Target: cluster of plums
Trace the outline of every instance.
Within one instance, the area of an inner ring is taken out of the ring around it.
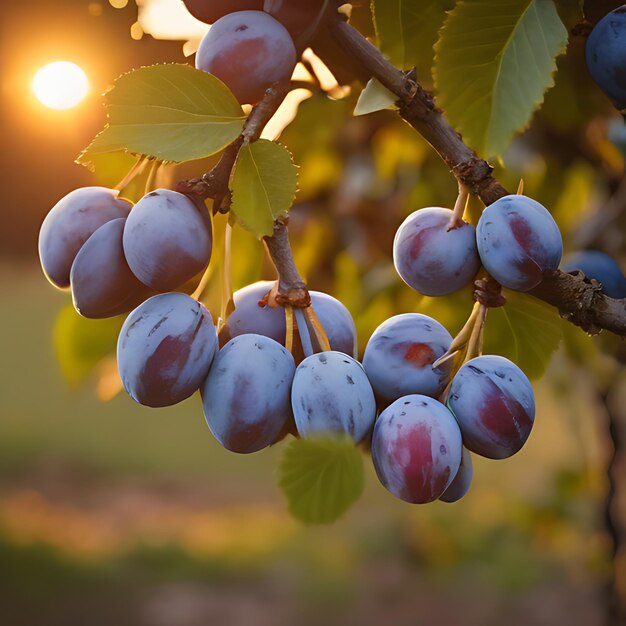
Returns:
[[[227,85],[241,104],[254,104],[261,100],[266,90],[275,83],[289,80],[298,60],[298,55],[314,32],[324,6],[324,0],[182,0],[193,16],[212,25],[197,51],[195,64],[198,69],[211,73]]]
[[[493,459],[507,458],[521,449],[530,434],[535,412],[533,392],[528,379],[516,365],[500,356],[481,356],[466,362],[453,377],[449,360],[434,368],[434,363],[449,351],[453,338],[437,320],[415,313],[395,316],[382,324],[368,341],[362,364],[357,361],[356,329],[350,313],[338,300],[324,293],[311,291],[312,304],[327,335],[331,350],[312,353],[299,338],[306,329],[298,329],[291,352],[287,351],[285,310],[267,302],[272,282],[258,282],[234,293],[235,308],[218,336],[212,316],[203,304],[182,292],[180,287],[207,266],[211,253],[211,228],[207,213],[184,195],[162,189],[148,194],[133,206],[109,189],[93,187],[76,190],[62,199],[46,217],[40,232],[40,258],[47,277],[60,288],[71,286],[76,309],[87,317],[105,317],[131,311],[120,330],[117,351],[118,367],[125,389],[134,400],[149,407],[171,406],[200,391],[209,430],[224,447],[238,453],[256,452],[292,433],[304,437],[320,433],[343,433],[357,442],[371,443],[372,459],[379,479],[390,492],[407,502],[456,501],[468,491],[472,476],[471,452]],[[506,196],[485,210],[476,230],[464,222],[450,224],[452,211],[438,208],[417,211],[398,229],[393,256],[403,278],[422,293],[447,293],[472,279],[481,261],[504,285],[530,289],[541,277],[543,269],[558,265],[562,253],[559,233],[547,210],[526,196]],[[619,297],[626,281],[615,264],[607,269],[607,256],[587,250],[570,261],[602,283],[609,294]]]
[[[436,207],[421,209],[409,215],[397,231],[394,242],[393,255],[396,270],[405,282],[419,293],[430,296],[437,296],[449,294],[471,283],[481,265],[503,286],[520,291],[527,291],[541,283],[544,271],[556,269],[561,261],[563,246],[559,228],[547,209],[537,202],[523,195],[509,195],[498,200],[485,209],[476,228],[461,219],[454,220],[452,210]]]
[[[432,207],[417,210],[407,217],[396,233],[393,250],[394,264],[399,275],[412,288],[423,295],[438,296],[449,294],[471,284],[481,265],[503,286],[518,291],[529,291],[540,283],[546,270],[557,270],[562,259],[563,245],[559,228],[547,209],[531,198],[521,195],[510,195],[497,200],[483,211],[476,228],[462,220],[454,220],[452,211],[446,208]],[[561,266],[567,272],[579,271],[601,283],[604,294],[614,298],[626,298],[626,279],[615,261],[604,252],[587,250],[570,255]]]
[[[152,294],[183,288],[207,267],[212,251],[212,232],[209,214],[183,194],[161,188],[149,193],[134,205],[118,197],[117,191],[101,187],[85,187],[73,191],[60,200],[47,215],[40,230],[39,251],[42,267],[49,280],[59,288],[71,287],[74,305],[80,314],[89,318],[105,318],[128,312]]]
[[[499,356],[481,356],[466,363],[452,380],[446,406],[437,400],[450,380],[449,365],[433,368],[433,363],[449,349],[453,338],[436,320],[420,314],[404,314],[389,319],[376,330],[369,341],[362,364],[355,359],[356,333],[351,315],[339,301],[323,293],[311,292],[313,305],[329,339],[331,350],[305,355],[298,344],[291,353],[285,349],[286,325],[284,308],[271,306],[265,298],[273,283],[259,282],[237,291],[234,297],[236,306],[219,337],[210,314],[202,304],[179,292],[153,296],[128,315],[120,333],[117,353],[119,370],[126,390],[139,403],[153,407],[170,406],[200,390],[206,421],[215,438],[227,449],[239,453],[254,453],[282,439],[288,431],[303,437],[328,433],[347,435],[357,443],[371,440],[372,457],[379,479],[390,492],[407,502],[456,501],[467,492],[473,472],[469,450],[492,459],[506,458],[517,452],[528,438],[534,419],[534,397],[529,381],[513,363]]]

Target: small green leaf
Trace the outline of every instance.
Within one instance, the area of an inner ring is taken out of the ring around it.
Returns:
[[[284,450],[278,466],[278,483],[287,500],[289,512],[295,517],[308,524],[325,524],[335,522],[361,496],[364,486],[364,477],[362,455],[351,439],[328,436],[294,440]]]
[[[64,378],[71,385],[76,385],[86,378],[105,357],[115,353],[118,335],[124,320],[124,316],[100,320],[87,319],[80,316],[71,304],[64,307],[59,313],[55,321],[53,332],[53,341],[55,353]]]
[[[562,321],[555,309],[545,303],[526,294],[507,290],[505,294],[508,303],[503,307],[489,310],[485,331],[483,353],[488,354],[496,354],[506,357],[518,365],[530,379],[537,379],[543,375],[552,355],[558,348],[563,337]]]
[[[424,85],[430,86],[432,79],[432,70],[434,55],[433,47],[437,39],[437,33],[444,21],[446,11],[454,8],[454,0],[372,0],[372,8],[379,44],[384,54],[396,65],[406,70],[416,67],[418,80]]]
[[[162,161],[181,162],[202,158],[217,153],[230,143],[240,134],[245,118],[240,105],[226,86],[216,77],[187,65],[171,64],[140,68],[118,78],[114,86],[106,95],[108,123],[104,130],[96,136],[90,145],[78,158],[78,163],[94,167],[94,156],[122,150],[158,159]]]
[[[372,78],[368,82],[366,86],[361,93],[354,111],[354,115],[358,116],[376,112],[385,109],[396,109],[397,96],[387,89],[378,81]]]
[[[440,104],[446,111],[447,118],[463,135],[465,140],[484,157],[501,156],[515,133],[526,127],[534,111],[543,102],[544,92],[554,84],[553,75],[556,69],[556,57],[564,51],[567,44],[568,34],[556,10],[553,0],[475,0],[460,2],[447,18],[436,46],[435,80]]]
[[[232,198],[231,210],[240,225],[258,237],[271,236],[275,219],[287,214],[295,198],[297,183],[297,169],[288,150],[279,144],[264,139],[242,147],[240,151],[235,165],[231,182]]]

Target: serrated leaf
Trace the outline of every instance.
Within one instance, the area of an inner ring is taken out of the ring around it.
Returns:
[[[465,140],[484,157],[501,156],[516,132],[526,127],[533,113],[543,100],[545,91],[554,84],[553,75],[556,69],[556,57],[565,50],[568,34],[556,10],[553,0],[475,0],[460,2],[447,18],[436,46],[435,77],[439,104],[445,109],[447,118],[462,134]]]
[[[217,153],[234,140],[240,134],[245,118],[243,110],[228,88],[216,77],[187,65],[172,64],[144,67],[119,77],[106,96],[108,123],[76,161],[87,166],[94,166],[94,156],[121,150],[158,159],[162,161],[181,162],[202,158]]]
[[[289,512],[298,519],[309,524],[325,524],[335,522],[361,496],[364,486],[364,477],[362,456],[352,440],[346,437],[332,437],[328,436],[293,440],[284,450],[278,465],[278,483],[287,500]]]
[[[396,104],[397,96],[390,91],[374,78],[368,81],[366,86],[362,91],[357,102],[354,112],[355,116],[364,115],[386,109],[393,109],[397,108]]]
[[[437,33],[443,23],[446,12],[454,7],[454,0],[372,0],[372,9],[379,45],[384,54],[396,65],[406,70],[416,67],[418,79],[422,84],[430,85],[434,53],[433,47],[437,39]]]
[[[251,144],[245,145],[241,148],[236,161],[231,181],[232,198],[231,211],[241,226],[259,238],[272,235],[274,222],[278,218],[287,214],[295,198],[297,183],[297,169],[288,150],[279,144],[266,140],[260,140]]]
[[[543,375],[552,355],[558,348],[563,337],[562,321],[555,309],[542,301],[522,293],[506,290],[507,304],[503,307],[490,309],[485,329],[483,354],[496,354],[506,357],[518,365],[530,379],[537,379]]]
[[[87,377],[104,358],[115,353],[118,335],[124,320],[123,316],[99,320],[92,320],[81,317],[71,304],[61,309],[55,321],[53,331],[53,341],[55,353],[63,376],[67,383],[71,385],[77,384]]]

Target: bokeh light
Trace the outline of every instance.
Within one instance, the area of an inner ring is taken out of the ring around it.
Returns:
[[[84,71],[76,64],[66,61],[58,61],[46,65],[37,71],[32,82],[32,88],[38,100],[45,106],[51,109],[60,110],[70,109],[81,103],[89,92],[89,81]]]

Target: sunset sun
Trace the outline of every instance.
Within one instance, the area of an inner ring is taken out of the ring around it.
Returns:
[[[32,80],[32,89],[37,99],[48,108],[58,110],[70,109],[81,103],[89,91],[89,81],[84,71],[76,64],[65,61],[58,61],[46,65],[39,69]]]

